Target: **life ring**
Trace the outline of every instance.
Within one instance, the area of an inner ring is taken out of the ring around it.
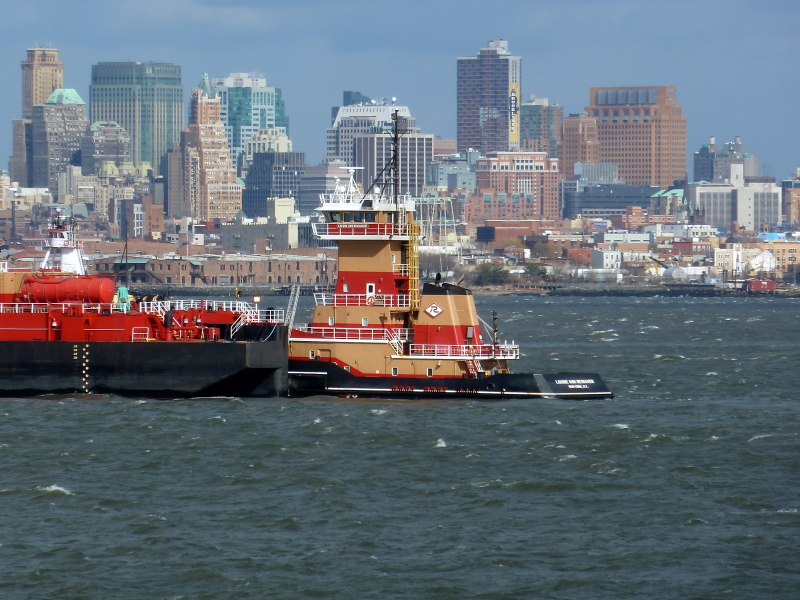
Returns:
[[[469,347],[469,352],[470,356],[474,357],[475,355],[475,348],[472,346]]]
[[[376,297],[374,296],[368,296],[366,300],[367,305],[371,306],[374,305],[376,301]]]

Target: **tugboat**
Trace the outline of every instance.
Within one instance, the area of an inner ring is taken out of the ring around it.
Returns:
[[[275,396],[287,392],[287,330],[283,311],[265,311],[241,301],[171,300],[136,301],[124,286],[117,287],[111,277],[86,274],[80,244],[75,238],[74,222],[58,215],[48,230],[48,251],[38,270],[13,270],[0,261],[0,396],[20,397],[47,394],[100,393],[167,398],[207,396]]]
[[[419,287],[418,246],[419,228],[414,218],[415,200],[398,194],[398,177],[400,129],[396,112],[393,116],[393,154],[385,170],[390,176],[363,194],[351,176],[349,182],[320,197],[325,222],[313,225],[316,237],[337,242],[339,251],[338,277],[333,293],[316,293],[312,322],[290,328],[289,355],[289,386],[291,395],[329,394],[350,397],[409,398],[476,398],[488,400],[547,397],[576,399],[613,398],[602,378],[595,373],[517,374],[510,372],[509,361],[519,359],[519,345],[498,341],[496,327],[488,340],[484,340],[472,293],[464,287],[439,281]]]

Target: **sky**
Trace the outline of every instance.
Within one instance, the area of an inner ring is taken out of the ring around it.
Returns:
[[[295,151],[306,152],[308,165],[320,163],[332,107],[341,104],[343,90],[355,90],[374,98],[397,98],[397,104],[408,106],[423,132],[454,139],[456,134],[456,58],[475,55],[491,40],[508,39],[511,54],[522,57],[522,98],[534,93],[564,107],[565,115],[588,106],[590,86],[677,86],[677,99],[687,118],[687,148],[689,156],[715,135],[718,145],[740,136],[749,153],[761,159],[762,174],[785,180],[800,166],[800,0],[507,0],[501,3],[467,0],[382,2],[361,0],[125,0],[28,0],[19,3],[6,0],[1,4],[5,25],[0,41],[0,80],[6,82],[0,102],[0,165],[5,170],[11,150],[11,121],[21,116],[21,63],[26,48],[49,45],[58,49],[64,66],[65,87],[74,88],[88,104],[91,64],[106,61],[156,61],[180,64],[187,95],[206,73],[213,78],[240,71],[259,75],[283,91]]]

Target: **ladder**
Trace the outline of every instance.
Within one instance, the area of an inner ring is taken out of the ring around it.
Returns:
[[[403,342],[394,330],[387,330],[385,336],[397,356],[403,354]]]
[[[408,280],[408,287],[410,306],[410,319],[414,319],[415,315],[419,308],[419,228],[419,224],[415,221],[411,221],[408,225],[409,240],[407,248]]]
[[[478,364],[476,360],[471,358],[465,360],[465,364],[468,372],[471,378],[477,378],[478,368]]]
[[[230,334],[232,342],[234,340],[237,333],[242,326],[249,321],[245,312],[242,312],[239,316],[231,326]]]
[[[292,328],[295,316],[300,293],[300,288],[299,284],[294,284],[291,289],[286,312],[286,317],[285,319],[288,331]]]

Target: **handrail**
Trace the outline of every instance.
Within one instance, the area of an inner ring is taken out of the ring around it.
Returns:
[[[413,357],[431,357],[477,359],[495,358],[510,359],[515,360],[519,358],[519,346],[514,344],[484,345],[450,345],[428,344],[411,344],[410,349],[410,355]]]
[[[410,299],[409,295],[405,294],[392,295],[388,294],[376,294],[372,295],[362,294],[341,294],[315,293],[314,295],[316,304],[322,306],[376,306],[399,307],[410,307]]]
[[[9,313],[44,313],[55,310],[64,312],[79,309],[80,314],[91,313],[111,313],[118,312],[123,313],[128,311],[122,308],[115,303],[90,303],[68,302],[34,303],[29,303],[21,302],[19,303],[0,303],[0,312]]]
[[[260,310],[247,303],[239,302],[231,302],[187,300],[142,302],[136,306],[141,313],[163,317],[170,310],[184,311],[191,309],[200,309],[204,307],[208,311],[219,310],[245,315],[246,322],[265,323],[263,322],[280,323],[284,322],[285,310],[281,309]],[[45,313],[55,311],[82,315],[87,314],[106,314],[125,313],[129,312],[126,306],[121,306],[116,303],[91,303],[69,302],[33,303],[21,302],[17,303],[0,303],[0,313]]]
[[[150,334],[150,327],[133,327],[131,331],[131,341],[148,341]]]
[[[293,332],[305,333],[314,336],[318,336],[326,340],[345,341],[361,341],[398,342],[402,345],[403,340],[408,340],[412,334],[412,330],[403,328],[399,329],[372,328],[350,327],[320,326],[300,325],[293,328]]]
[[[343,236],[347,237],[356,236],[409,236],[408,226],[404,224],[386,223],[345,223],[338,222],[334,223],[312,223],[315,236]]]
[[[142,313],[158,315],[162,317],[170,310],[183,311],[193,309],[204,309],[208,311],[221,311],[247,315],[246,322],[262,323],[267,322],[284,322],[285,314],[284,309],[257,309],[255,305],[239,301],[215,301],[193,300],[161,300],[163,301],[141,302],[138,306]]]

